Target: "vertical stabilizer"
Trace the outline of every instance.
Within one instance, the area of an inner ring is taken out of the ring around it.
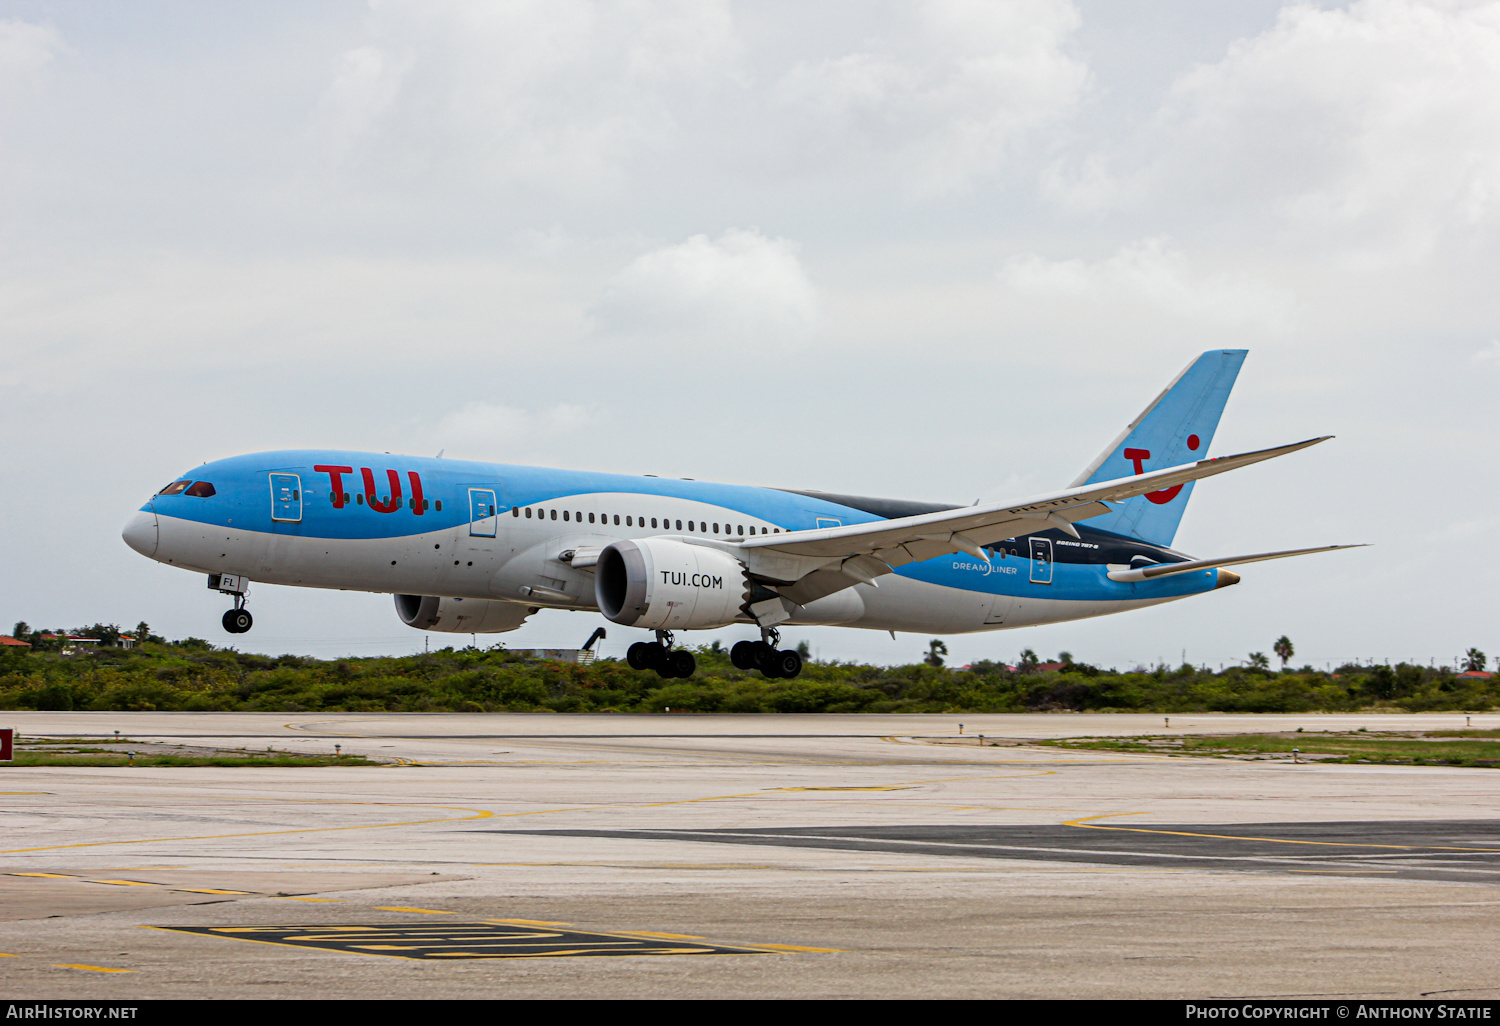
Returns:
[[[1216,350],[1203,353],[1175,379],[1071,485],[1076,486],[1119,478],[1193,462],[1206,457],[1220,418],[1247,351],[1243,350]],[[1191,483],[1129,499],[1111,513],[1088,519],[1089,526],[1170,547],[1193,489]]]

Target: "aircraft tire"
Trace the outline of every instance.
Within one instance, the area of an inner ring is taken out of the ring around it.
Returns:
[[[692,653],[684,649],[674,651],[669,654],[667,662],[672,672],[672,676],[684,679],[692,677],[696,669],[696,660]]]
[[[654,643],[638,642],[629,646],[626,655],[627,664],[634,670],[644,670],[653,668],[652,653],[647,650],[657,647]]]
[[[732,646],[730,652],[730,659],[733,666],[741,670],[750,670],[754,668],[754,643],[749,641],[741,641]]]
[[[230,609],[223,616],[222,623],[226,632],[237,634],[248,632],[253,624],[253,618],[247,609]]]
[[[750,642],[750,658],[752,667],[766,673],[771,665],[776,655],[776,650],[764,641]]]
[[[803,665],[801,656],[794,650],[783,650],[776,653],[773,663],[778,678],[791,679],[797,677],[800,673]]]

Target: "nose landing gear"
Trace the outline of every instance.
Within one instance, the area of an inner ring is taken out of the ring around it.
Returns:
[[[775,647],[780,643],[779,633],[773,628],[762,628],[762,641],[742,641],[735,644],[730,651],[731,662],[736,668],[744,670],[758,670],[767,678],[791,679],[799,675],[802,668],[802,657],[794,650],[779,650]]]
[[[633,644],[627,649],[626,662],[635,670],[654,670],[664,679],[691,677],[696,669],[696,658],[687,650],[672,650],[673,634],[667,631],[656,631],[658,641],[650,643],[642,642]]]

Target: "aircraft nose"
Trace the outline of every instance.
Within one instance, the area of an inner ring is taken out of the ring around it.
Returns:
[[[153,508],[149,506],[134,513],[122,530],[122,537],[126,544],[139,553],[148,557],[154,557],[158,547],[159,539],[157,518]]]

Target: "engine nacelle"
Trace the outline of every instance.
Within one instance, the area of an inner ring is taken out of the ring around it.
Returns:
[[[518,629],[535,608],[507,601],[439,597],[396,594],[394,598],[398,615],[406,625],[427,631],[462,633],[500,633]]]
[[[598,608],[607,618],[622,625],[661,630],[720,628],[741,617],[750,586],[743,566],[731,556],[717,549],[658,538],[617,541],[603,548],[595,568],[595,592]]]

